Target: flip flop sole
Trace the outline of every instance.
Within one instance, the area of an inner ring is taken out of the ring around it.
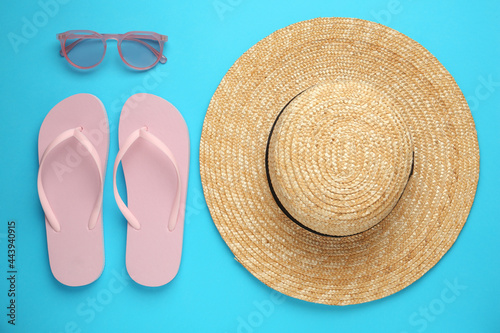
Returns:
[[[102,209],[95,227],[89,231],[89,218],[101,188],[98,172],[94,161],[83,145],[74,138],[70,138],[56,147],[47,155],[41,176],[46,196],[61,227],[61,231],[55,231],[46,219],[46,233],[50,267],[55,278],[61,283],[71,286],[81,286],[93,282],[101,275],[104,265],[104,251],[102,221]],[[107,115],[101,101],[95,96],[88,94],[78,94],[69,97],[57,104],[46,116],[39,132],[38,149],[40,161],[48,145],[61,133],[71,128],[83,127],[82,132],[94,146],[101,161],[102,177],[104,181],[109,145],[109,135]]]
[[[145,140],[139,140],[134,143],[123,157],[122,164],[127,189],[128,207],[140,223],[141,229],[137,230],[129,224],[127,231],[126,266],[129,274],[133,280],[140,284],[148,286],[161,286],[171,281],[176,275],[180,266],[182,247],[186,196],[188,179],[190,147],[188,129],[182,116],[172,104],[157,96],[149,94],[136,94],[128,99],[123,108],[120,119],[119,132],[120,148],[131,133],[143,127],[163,142],[171,151],[176,160],[180,176],[180,205],[175,228],[170,232],[167,227],[178,184],[177,175],[172,162],[153,145]]]

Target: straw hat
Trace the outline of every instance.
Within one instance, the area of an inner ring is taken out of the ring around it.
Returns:
[[[366,302],[390,295],[413,283],[438,262],[455,241],[467,218],[475,195],[479,170],[479,152],[474,122],[464,97],[451,75],[425,48],[401,33],[376,23],[350,18],[319,18],[291,25],[272,34],[256,44],[238,59],[222,80],[209,105],[202,132],[200,152],[200,168],[205,197],[213,219],[221,235],[240,263],[266,285],[292,297],[318,303],[342,305]]]

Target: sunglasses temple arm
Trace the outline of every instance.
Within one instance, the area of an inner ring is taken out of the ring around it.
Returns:
[[[164,55],[159,53],[157,50],[147,43],[139,39],[134,38],[130,39],[133,40],[142,44],[147,47],[150,51],[154,53],[156,57],[162,56],[160,57],[160,61],[162,64],[166,63],[167,59]]]
[[[67,46],[65,46],[65,51],[67,55],[78,43],[80,43],[83,39],[84,41],[84,38],[80,38],[75,41]],[[62,48],[61,48],[60,52],[59,52],[61,56],[65,56],[64,55]]]
[[[85,37],[79,38],[70,44],[64,47],[67,55],[77,44],[86,39],[95,39],[95,36],[94,38],[87,36]],[[60,52],[59,52],[61,56],[65,56],[64,55],[62,48],[61,48]]]

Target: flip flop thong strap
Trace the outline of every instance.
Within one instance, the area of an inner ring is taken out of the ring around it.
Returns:
[[[47,157],[55,148],[70,138],[76,138],[88,152],[95,163],[99,175],[100,187],[99,193],[89,218],[88,227],[90,231],[96,226],[102,208],[103,190],[103,178],[101,166],[101,161],[98,153],[94,146],[84,133],[82,127],[79,127],[67,130],[58,135],[46,148],[40,160],[40,163],[37,182],[38,192],[41,204],[48,222],[51,227],[57,232],[61,231],[61,226],[51,206],[47,197],[43,186],[42,175]]]
[[[133,131],[128,137],[127,137],[117,155],[114,165],[113,180],[114,196],[120,210],[128,222],[134,229],[138,230],[142,227],[138,220],[123,201],[118,191],[116,183],[116,175],[118,167],[122,159],[126,154],[134,143],[140,138],[144,139],[153,145],[166,156],[174,167],[177,178],[177,185],[174,202],[173,203],[171,212],[168,223],[168,230],[173,231],[177,223],[177,220],[180,207],[181,191],[181,179],[176,159],[171,151],[159,138],[154,135],[145,127]]]

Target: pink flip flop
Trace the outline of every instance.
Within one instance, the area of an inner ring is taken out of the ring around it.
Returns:
[[[107,116],[101,101],[95,96],[88,94],[78,94],[69,97],[57,104],[47,115],[40,129],[38,144],[39,159],[38,190],[41,204],[45,214],[47,242],[50,265],[54,277],[63,284],[70,286],[82,286],[94,281],[101,275],[104,265],[104,251],[102,221],[102,208],[103,188],[109,144],[109,137]]]
[[[128,222],[126,256],[126,267],[131,278],[138,283],[147,286],[161,286],[171,281],[178,272],[181,258],[183,234],[185,204],[188,180],[190,148],[188,129],[182,116],[172,104],[157,96],[143,93],[134,95],[127,100],[121,113],[119,129],[119,149],[114,166],[114,195],[119,208]],[[128,208],[121,199],[116,186],[116,172],[121,160],[127,190]]]

